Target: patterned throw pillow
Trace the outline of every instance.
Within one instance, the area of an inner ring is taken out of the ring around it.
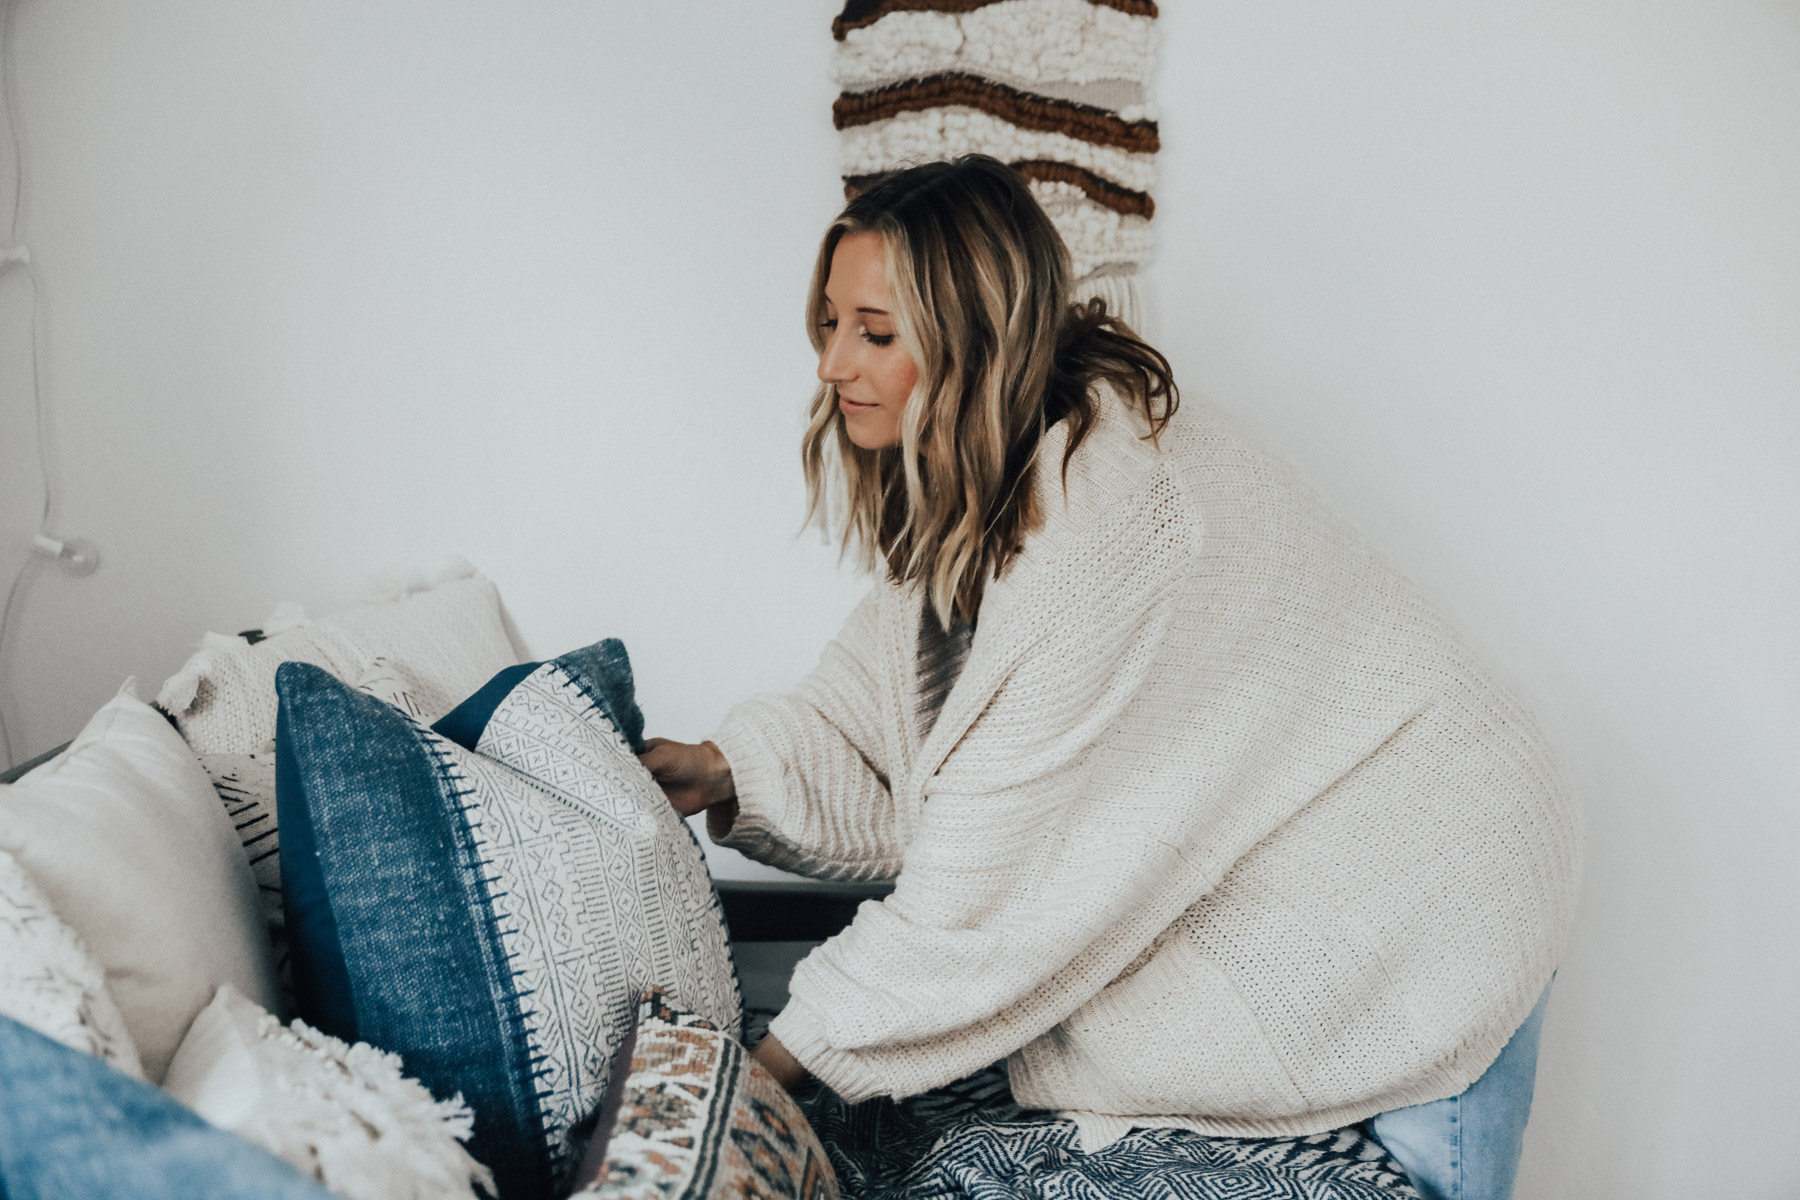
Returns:
[[[304,663],[283,664],[278,673],[277,787],[288,923],[300,1017],[330,1035],[400,1053],[407,1071],[438,1096],[463,1095],[477,1114],[470,1151],[493,1171],[506,1200],[551,1196],[564,1185],[573,1159],[571,1131],[596,1110],[641,991],[657,985],[725,1030],[739,1027],[741,1003],[721,917],[695,840],[632,752],[641,725],[622,648],[615,642],[504,671],[440,724],[450,737]]]
[[[578,1176],[576,1197],[598,1200],[836,1200],[839,1194],[835,1173],[797,1104],[737,1040],[702,1019],[672,1005],[664,993],[654,989],[644,996],[615,1119],[605,1128],[597,1128]]]
[[[519,661],[504,626],[497,589],[466,563],[430,587],[317,620],[307,619],[294,605],[278,609],[262,629],[245,635],[206,634],[200,650],[163,686],[157,698],[196,754],[256,754],[274,736],[277,713],[273,684],[278,665],[290,661],[310,662],[351,683],[371,675],[382,659],[429,721],[448,711],[500,669]]]
[[[261,749],[250,754],[202,753],[195,755],[206,772],[237,833],[250,868],[270,938],[283,1013],[293,1009],[293,994],[280,871],[278,818],[275,791],[275,747],[273,735]],[[356,689],[391,704],[420,721],[429,719],[406,685],[407,672],[383,656],[377,656],[359,676],[345,680]]]

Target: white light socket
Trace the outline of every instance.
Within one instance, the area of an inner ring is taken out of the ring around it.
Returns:
[[[58,539],[42,533],[34,538],[34,550],[39,554],[57,561],[67,573],[80,577],[90,575],[97,570],[100,560],[98,549],[93,543],[81,538]]]

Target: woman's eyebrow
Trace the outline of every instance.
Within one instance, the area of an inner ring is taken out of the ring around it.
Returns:
[[[866,314],[887,316],[890,315],[887,310],[865,306],[859,306],[855,311]]]

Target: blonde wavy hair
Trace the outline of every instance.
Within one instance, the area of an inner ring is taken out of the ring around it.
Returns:
[[[843,550],[872,570],[880,559],[893,583],[921,585],[941,626],[975,620],[987,579],[1001,576],[1041,520],[1032,489],[1038,446],[1054,422],[1070,423],[1062,472],[1097,418],[1094,384],[1108,382],[1144,412],[1153,438],[1165,428],[1180,401],[1167,360],[1096,301],[1072,305],[1068,250],[1019,174],[990,156],[972,155],[880,176],[851,199],[823,236],[808,295],[807,322],[815,350],[825,349],[826,282],[837,243],[852,233],[876,233],[883,241],[896,333],[918,367],[918,381],[902,412],[900,446],[866,451],[849,440],[832,384],[819,387],[801,448],[809,499],[807,520],[837,525],[826,516],[831,465],[841,468],[846,507],[837,533]]]

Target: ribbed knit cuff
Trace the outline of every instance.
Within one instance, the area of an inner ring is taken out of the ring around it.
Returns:
[[[777,1038],[783,1047],[818,1079],[850,1104],[891,1092],[886,1082],[857,1055],[831,1047],[825,1039],[821,1023],[803,1002],[792,1001],[769,1025],[769,1034]]]
[[[708,738],[719,747],[730,768],[737,800],[737,815],[728,834],[712,840],[758,861],[788,860],[791,856],[779,835],[780,819],[786,804],[784,765],[759,735],[745,711],[744,705],[729,713],[722,727]]]

